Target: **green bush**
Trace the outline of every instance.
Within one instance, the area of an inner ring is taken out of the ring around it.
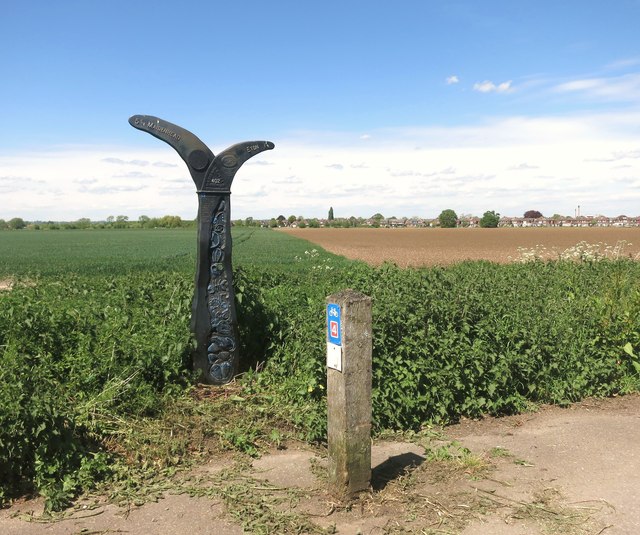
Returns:
[[[106,473],[108,464],[100,441],[108,435],[115,421],[123,417],[157,414],[159,396],[182,389],[189,379],[185,362],[189,351],[190,283],[182,276],[165,273],[161,276],[131,275],[127,277],[70,277],[64,281],[40,280],[23,285],[18,283],[11,292],[0,293],[0,500],[16,493],[35,490],[48,497],[48,507],[60,507],[81,488],[86,488],[98,473]]]
[[[428,423],[445,423],[466,416],[513,413],[543,402],[566,404],[581,398],[637,391],[640,385],[640,264],[630,261],[536,262],[503,266],[487,262],[470,262],[444,268],[401,269],[389,263],[377,268],[338,259],[322,251],[296,251],[287,262],[241,262],[235,275],[242,354],[249,370],[241,381],[246,393],[260,392],[256,399],[269,400],[269,406],[311,440],[324,440],[326,430],[325,297],[349,287],[373,297],[373,419],[375,429],[418,429]],[[189,369],[192,274],[182,268],[177,272],[166,269],[133,270],[121,275],[90,274],[44,277],[16,283],[11,291],[0,293],[0,500],[31,490],[46,496],[49,507],[57,507],[110,473],[114,436],[126,420],[163,417],[163,399],[183,395],[193,376]]]
[[[446,268],[402,270],[390,264],[374,269],[360,264],[342,270],[289,273],[286,277],[260,278],[254,300],[260,303],[261,315],[269,319],[266,365],[259,381],[279,390],[288,403],[306,407],[315,400],[320,411],[325,377],[324,297],[348,286],[373,297],[373,416],[375,428],[416,429],[428,422],[449,422],[464,416],[513,413],[539,402],[566,403],[591,395],[609,395],[638,389],[639,381],[632,355],[623,349],[628,342],[637,351],[640,322],[640,293],[637,284],[640,268],[635,262],[606,262],[580,264],[563,262],[503,266],[486,262],[466,263]],[[323,419],[315,418],[318,429],[307,428],[312,436],[323,437]],[[256,274],[245,274],[247,287]]]

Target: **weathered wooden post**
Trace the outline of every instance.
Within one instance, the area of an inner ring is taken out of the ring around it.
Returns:
[[[348,497],[358,492],[369,488],[371,477],[371,428],[372,332],[371,298],[353,290],[346,290],[327,297],[327,381],[328,415],[329,483],[333,493],[341,497]]]

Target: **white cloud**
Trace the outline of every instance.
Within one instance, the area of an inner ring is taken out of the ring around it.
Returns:
[[[492,81],[486,80],[479,83],[475,83],[473,87],[474,90],[483,93],[488,93],[492,92],[501,93],[507,93],[513,91],[512,86],[512,80],[506,81],[496,85]]]
[[[354,132],[307,132],[302,140],[298,135],[279,138],[276,149],[259,155],[267,165],[242,166],[232,185],[232,218],[269,218],[280,213],[294,213],[312,217],[324,217],[330,205],[339,214],[370,217],[373,213],[435,217],[445,208],[478,215],[489,209],[508,215],[520,215],[534,204],[541,212],[572,214],[579,203],[584,213],[639,215],[636,190],[640,180],[640,150],[638,134],[640,112],[627,112],[558,117],[510,117],[467,126],[374,130],[370,141],[363,145]],[[185,165],[172,148],[162,146],[153,150],[115,147],[41,152],[0,156],[0,218],[22,217],[28,220],[73,220],[83,217],[103,220],[107,215],[126,214],[133,220],[141,214],[153,216],[174,214],[193,219],[197,211],[196,190]],[[171,167],[145,167],[155,174],[153,181],[140,175],[139,161],[172,163]],[[544,177],[525,171],[537,168],[544,169]],[[600,163],[594,160],[619,162],[624,168]]]
[[[298,177],[294,175],[291,175],[286,177],[282,179],[278,179],[274,180],[275,185],[276,184],[298,184],[302,183],[302,180]]]
[[[605,66],[605,70],[620,70],[629,68],[634,67],[640,65],[640,57],[635,57],[633,58],[629,58],[617,60],[610,63]]]
[[[92,187],[88,187],[84,186],[80,188],[79,192],[98,195],[102,195],[116,193],[123,193],[136,192],[142,190],[147,186],[137,185],[129,185],[131,186],[123,185],[106,185],[104,186]]]
[[[160,161],[157,161],[152,164],[152,165],[156,167],[165,167],[172,168],[177,167],[177,164],[164,162]]]
[[[455,75],[453,75],[446,78],[446,83],[447,85],[451,85],[459,83],[459,77]]]
[[[577,94],[590,99],[609,101],[636,102],[640,102],[640,73],[632,73],[619,76],[609,77],[600,77],[580,79],[558,84],[552,89],[555,93],[566,94]]]
[[[585,161],[592,162],[616,162],[621,160],[630,159],[640,159],[640,149],[633,149],[635,150],[618,151],[614,151],[609,157],[589,158],[585,159]]]
[[[102,159],[103,162],[112,164],[121,165],[126,165],[145,166],[149,165],[149,161],[135,159],[127,161],[114,157],[108,157]]]
[[[527,164],[526,162],[517,165],[511,166],[507,169],[512,170],[530,170],[539,169],[539,167],[538,166]]]
[[[145,173],[137,171],[129,171],[124,173],[120,173],[112,175],[115,178],[152,178],[156,175]]]

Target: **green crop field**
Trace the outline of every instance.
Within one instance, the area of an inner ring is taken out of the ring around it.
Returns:
[[[603,396],[638,391],[640,384],[640,263],[628,260],[535,261],[521,264],[501,265],[483,261],[420,269],[402,269],[392,264],[373,267],[332,255],[305,241],[264,229],[234,228],[234,273],[244,372],[235,384],[216,389],[194,387],[194,376],[189,366],[192,343],[189,331],[196,243],[194,230],[0,231],[0,390],[0,501],[31,492],[43,495],[49,508],[60,508],[82,492],[108,482],[112,495],[139,495],[153,478],[166,477],[195,460],[223,449],[253,454],[290,437],[322,443],[326,434],[325,296],[348,287],[373,297],[373,431],[416,431],[430,424],[445,424],[461,417],[512,413],[530,409],[540,403],[569,403],[587,396]]]
[[[195,268],[196,256],[196,231],[192,229],[153,229],[99,230],[85,230],[0,232],[0,274],[21,276],[37,274],[48,275],[71,273],[102,274],[116,275],[133,271],[163,271],[172,270],[191,273]],[[305,241],[260,228],[234,228],[232,233],[233,241],[233,260],[239,265],[290,265],[296,263],[295,258],[318,247]]]

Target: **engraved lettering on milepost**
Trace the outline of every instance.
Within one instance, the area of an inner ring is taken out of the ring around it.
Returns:
[[[152,130],[165,135],[177,141],[180,141],[181,137],[179,134],[160,124],[149,120],[146,121],[140,118],[135,118],[134,120],[135,126],[140,126],[147,129]]]

